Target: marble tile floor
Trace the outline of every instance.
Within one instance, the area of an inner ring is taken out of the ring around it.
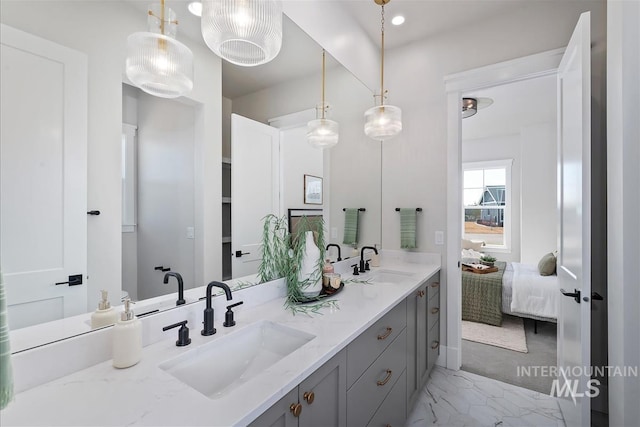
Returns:
[[[426,384],[408,417],[405,427],[432,426],[478,426],[519,427],[524,426],[547,427],[565,427],[564,421],[555,398],[547,395],[463,371],[452,371],[435,365]]]

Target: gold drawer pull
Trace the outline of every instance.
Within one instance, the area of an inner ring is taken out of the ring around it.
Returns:
[[[431,314],[437,314],[439,312],[439,308],[438,307],[434,307],[433,309],[432,307]]]
[[[439,282],[435,282],[430,285],[432,288],[436,288],[439,287],[440,283]]]
[[[435,349],[434,350],[438,348],[440,344],[439,341],[434,341],[431,346],[431,349]]]
[[[290,409],[290,410],[294,417],[299,417],[302,411],[302,405],[299,403],[298,403],[291,404]]]
[[[391,335],[392,331],[392,328],[387,326],[385,334],[379,335],[377,337],[378,340],[383,340],[387,338]]]
[[[425,294],[426,293],[422,290],[419,290],[417,293],[417,297],[421,297],[420,298],[424,296]]]
[[[381,381],[377,381],[377,386],[383,386],[387,384],[390,379],[392,375],[392,370],[388,369],[386,371],[386,377]]]
[[[306,392],[303,394],[303,398],[309,405],[313,403],[315,397],[314,392]]]

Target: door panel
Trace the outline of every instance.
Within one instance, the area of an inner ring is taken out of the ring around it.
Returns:
[[[10,327],[16,329],[45,321],[83,313],[87,311],[86,280],[86,242],[87,122],[87,60],[84,54],[3,25],[1,29],[1,77],[0,210],[1,257],[7,295]],[[83,275],[83,285],[55,284],[68,281],[70,275]]]
[[[557,267],[559,286],[566,293],[580,293],[579,299],[569,296],[561,298],[561,307],[558,322],[558,342],[559,390],[571,390],[566,396],[560,393],[559,403],[568,426],[590,425],[590,400],[586,395],[589,378],[587,369],[590,365],[590,345],[591,245],[590,154],[591,150],[590,87],[590,17],[588,12],[581,15],[560,65],[558,74],[559,112],[558,184],[559,210],[559,250]]]
[[[235,278],[257,273],[261,257],[261,241],[264,217],[269,214],[279,215],[279,130],[233,113],[231,136],[232,168],[232,244],[233,250],[232,277]]]

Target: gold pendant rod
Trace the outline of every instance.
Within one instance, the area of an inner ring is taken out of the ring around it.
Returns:
[[[325,60],[326,54],[326,52],[323,48],[322,57],[322,106],[321,104],[322,112],[322,119],[325,119],[325,72],[326,58]]]
[[[381,105],[384,105],[384,99],[385,95],[384,90],[384,58],[385,44],[384,21],[384,4],[382,4],[381,9],[382,9],[381,16],[381,23],[382,21],[381,30]]]

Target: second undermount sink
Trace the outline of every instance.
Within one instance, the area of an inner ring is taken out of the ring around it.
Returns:
[[[162,363],[160,368],[211,399],[221,398],[279,361],[313,339],[313,335],[268,321],[261,321],[190,351],[180,356]]]
[[[381,269],[373,272],[370,277],[374,282],[385,283],[399,283],[411,280],[414,275],[414,273],[402,271],[385,269]]]

